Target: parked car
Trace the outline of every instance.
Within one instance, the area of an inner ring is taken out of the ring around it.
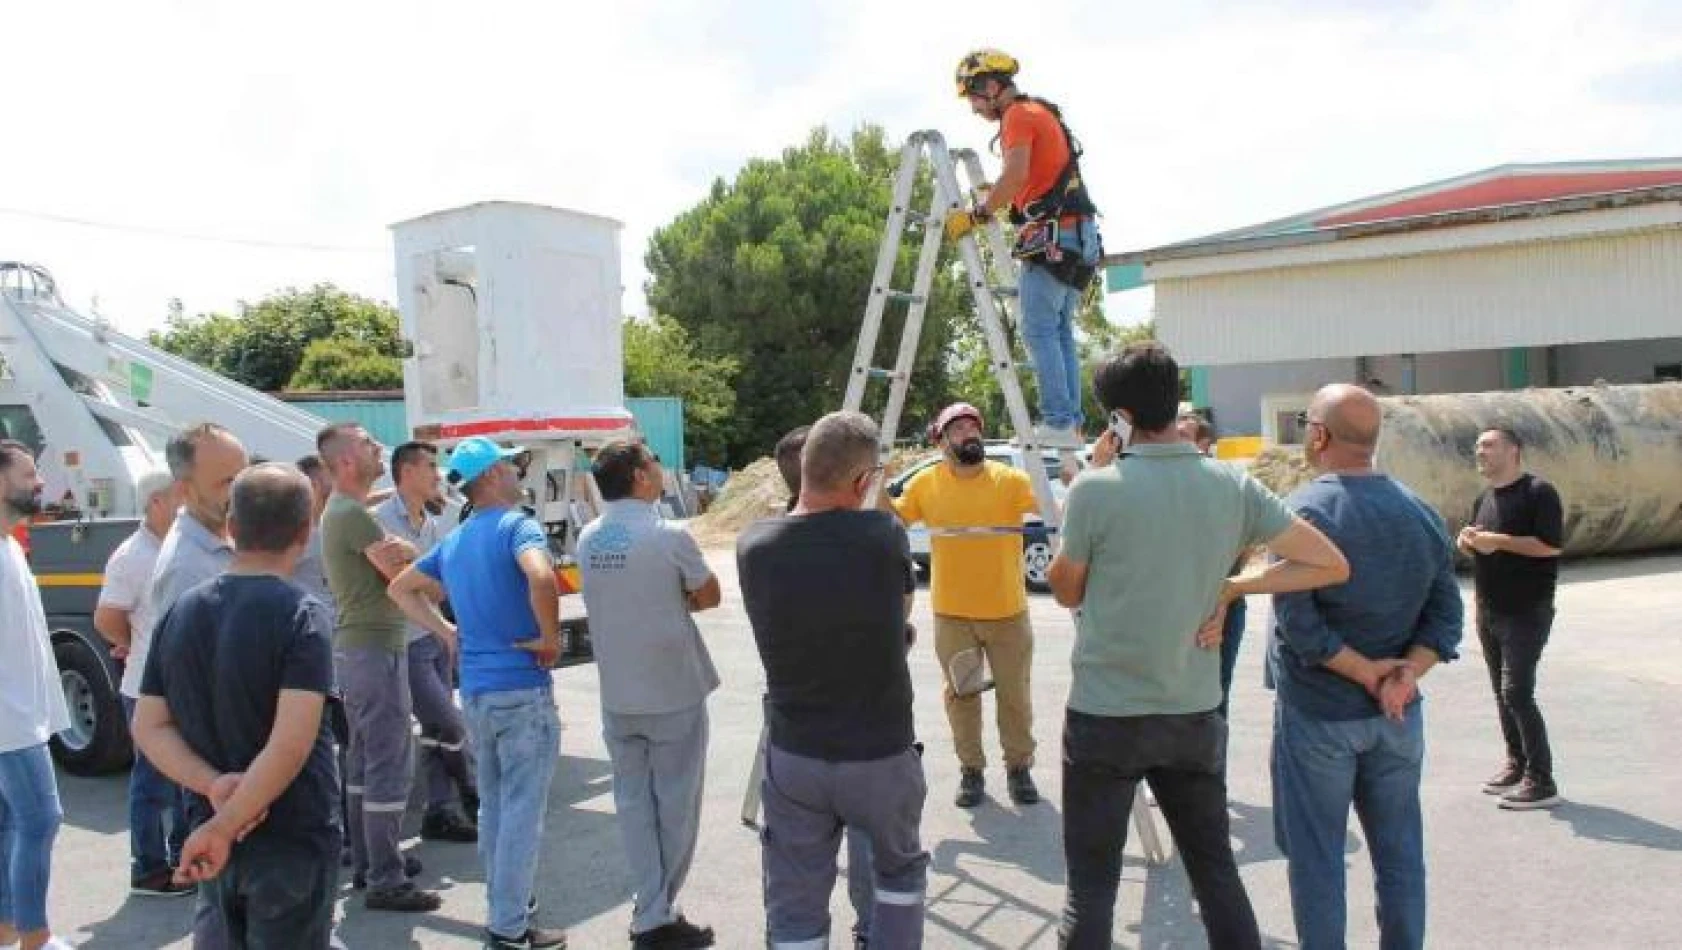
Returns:
[[[1029,590],[1040,592],[1049,591],[1047,572],[1054,554],[1054,546],[1039,516],[1024,516],[1023,553],[1023,576]],[[924,578],[928,576],[930,561],[930,538],[926,528],[920,522],[907,526],[913,558]],[[914,463],[888,483],[887,490],[891,497],[899,497],[910,479],[923,470],[942,461],[943,456],[937,453]],[[1023,452],[1019,447],[1007,442],[991,442],[986,447],[987,459],[1023,469]],[[1054,497],[1059,505],[1063,503],[1067,488],[1060,478],[1061,462],[1056,452],[1042,452],[1042,463],[1050,480]]]

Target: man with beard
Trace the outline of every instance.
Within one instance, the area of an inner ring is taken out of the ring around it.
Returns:
[[[68,950],[70,945],[54,937],[47,924],[47,899],[52,847],[63,815],[47,743],[52,735],[71,726],[38,589],[23,550],[11,532],[39,509],[43,484],[30,451],[23,443],[0,440],[0,657],[0,750],[0,866],[0,946],[52,950]]]
[[[414,714],[422,729],[420,738],[421,766],[427,791],[426,808],[420,831],[422,840],[476,843],[477,796],[472,775],[472,760],[463,715],[453,699],[455,658],[445,641],[418,625],[410,623],[405,630],[409,682]],[[432,510],[439,497],[438,449],[427,442],[405,442],[391,453],[391,469],[395,492],[372,510],[376,519],[391,536],[414,545],[417,557],[426,554],[448,533],[449,527]]]
[[[1515,811],[1555,807],[1559,800],[1545,723],[1535,698],[1537,669],[1553,623],[1557,564],[1564,543],[1562,502],[1553,484],[1523,470],[1520,437],[1510,429],[1491,428],[1478,435],[1474,452],[1477,470],[1490,486],[1478,497],[1470,523],[1460,532],[1456,542],[1461,552],[1473,558],[1477,610],[1476,627],[1493,686],[1506,753],[1505,765],[1484,786],[1485,793],[1500,796],[1499,807]]]
[[[1022,263],[1018,287],[1021,333],[1037,376],[1041,422],[1035,437],[1045,446],[1079,449],[1083,447],[1081,373],[1073,329],[1076,312],[1094,278],[1103,251],[1096,224],[1097,209],[1085,186],[1080,166],[1081,150],[1056,104],[1021,92],[1014,81],[1020,67],[1015,57],[996,49],[977,49],[966,55],[956,68],[956,89],[975,115],[999,125],[995,143],[1002,153],[1002,166],[997,181],[972,208],[952,211],[944,222],[948,239],[957,240],[997,214],[1007,214],[1018,233],[1012,255]]]
[[[931,592],[937,656],[946,675],[945,705],[962,771],[955,805],[967,809],[980,805],[985,789],[980,694],[966,689],[964,670],[977,669],[984,655],[997,691],[997,722],[1011,799],[1018,805],[1032,805],[1041,799],[1030,772],[1034,757],[1030,676],[1033,646],[1022,567],[1022,538],[1016,533],[935,536],[931,544]],[[981,412],[968,403],[954,403],[943,410],[929,429],[929,439],[941,448],[945,459],[910,478],[900,497],[887,502],[905,523],[921,522],[931,529],[1020,526],[1024,515],[1036,513],[1039,508],[1026,472],[986,459]]]
[[[231,562],[234,554],[227,527],[233,481],[249,462],[244,446],[228,429],[215,423],[204,422],[188,428],[171,439],[165,449],[166,464],[175,483],[181,507],[161,545],[151,579],[149,613],[156,619],[165,615],[185,591],[222,573]],[[221,950],[232,945],[219,909],[202,891],[196,909],[193,946],[198,950]]]
[[[411,883],[400,847],[400,827],[410,791],[412,705],[405,647],[405,620],[386,594],[387,583],[415,558],[413,546],[388,536],[367,508],[372,483],[385,471],[380,447],[358,423],[337,423],[318,434],[317,450],[333,478],[334,490],[321,519],[323,561],[339,609],[334,641],[336,668],[351,731],[345,781],[349,799],[347,807],[355,869],[353,884],[369,888],[364,903],[368,909],[426,913],[440,908],[442,899],[434,892],[420,890]]]

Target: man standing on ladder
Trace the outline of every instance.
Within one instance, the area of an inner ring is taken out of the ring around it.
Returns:
[[[1102,249],[1095,222],[1096,208],[1085,187],[1079,165],[1080,149],[1054,104],[1019,93],[1013,81],[1020,66],[1014,57],[996,49],[981,49],[966,55],[956,67],[957,90],[978,116],[999,123],[998,141],[1004,163],[997,182],[973,208],[951,212],[945,223],[946,237],[955,241],[1006,208],[1018,232],[1013,254],[1023,263],[1018,284],[1021,330],[1038,379],[1040,424],[1035,441],[1052,448],[1081,448],[1083,421],[1080,366],[1072,329],[1076,312],[1095,275]]]
[[[985,785],[979,681],[983,655],[991,669],[998,695],[997,718],[1011,799],[1018,805],[1033,805],[1041,799],[1030,773],[1035,747],[1032,731],[1031,676],[1033,638],[1028,616],[1020,533],[934,536],[931,545],[931,584],[936,653],[946,677],[945,706],[962,770],[956,806],[969,809],[981,805]],[[900,496],[888,502],[906,523],[921,522],[931,529],[1019,527],[1025,514],[1038,513],[1038,505],[1027,474],[1006,464],[986,460],[981,412],[967,403],[955,403],[941,412],[927,434],[943,451],[944,460],[911,477]]]

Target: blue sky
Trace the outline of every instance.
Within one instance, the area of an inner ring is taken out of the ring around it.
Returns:
[[[0,259],[31,259],[54,270],[70,302],[136,332],[157,325],[175,295],[192,310],[222,309],[286,285],[328,280],[387,300],[393,298],[388,223],[457,204],[500,197],[577,208],[622,220],[627,310],[640,310],[646,237],[751,157],[775,154],[819,124],[843,131],[868,120],[895,135],[938,126],[953,143],[984,146],[992,133],[952,95],[953,62],[971,46],[1000,45],[1023,60],[1023,88],[1059,102],[1088,148],[1087,175],[1103,209],[1107,247],[1118,251],[1176,240],[1507,162],[1682,154],[1682,3],[1531,0],[1520,3],[1432,3],[1413,0],[1288,0],[1276,3],[970,2],[960,5],[889,0],[826,4],[781,0],[626,0],[617,4],[392,2],[243,4],[179,2],[38,4],[8,11],[0,87],[10,91],[0,168]],[[1113,318],[1130,321],[1148,312],[1149,292],[1112,298]]]

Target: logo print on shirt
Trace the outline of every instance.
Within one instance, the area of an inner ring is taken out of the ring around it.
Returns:
[[[628,527],[616,524],[603,524],[593,536],[585,553],[592,568],[617,570],[625,567],[628,553],[633,545],[633,536]]]

